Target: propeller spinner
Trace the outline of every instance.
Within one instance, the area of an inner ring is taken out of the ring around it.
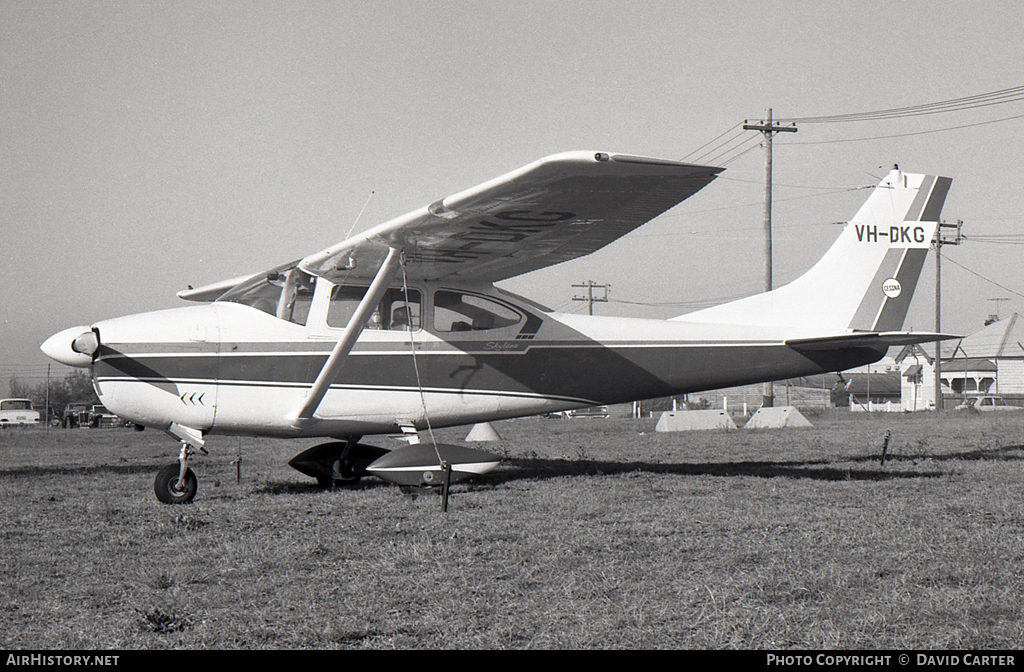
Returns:
[[[97,331],[88,326],[77,326],[60,331],[47,339],[41,344],[40,349],[49,357],[61,363],[75,367],[87,367],[91,365],[95,354],[99,347],[99,335]]]

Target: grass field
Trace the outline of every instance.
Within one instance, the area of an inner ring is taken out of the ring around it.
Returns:
[[[1024,413],[996,417],[973,414],[853,414],[839,411],[811,415],[812,429],[656,434],[653,420],[518,420],[494,424],[504,440],[482,446],[505,457],[501,467],[480,481],[454,486],[447,515],[435,493],[414,495],[370,477],[354,488],[322,491],[285,462],[313,442],[213,437],[195,467],[201,485],[194,505],[161,506],[151,492],[156,470],[176,457],[175,441],[153,430],[8,430],[0,433],[0,645],[7,649],[268,648],[468,648],[1015,649],[1024,642]],[[469,428],[439,431],[441,440],[460,440]],[[879,464],[885,434],[890,431],[888,462]],[[242,454],[240,484],[231,462]]]

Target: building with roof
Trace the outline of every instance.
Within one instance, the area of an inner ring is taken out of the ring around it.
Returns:
[[[1003,396],[1010,404],[1024,405],[1024,320],[1015,313],[1008,318],[992,322],[981,330],[963,339],[943,342],[940,349],[941,362],[940,375],[944,408],[951,408],[967,397],[987,394]],[[900,364],[901,378],[901,397],[904,411],[926,410],[935,408],[934,369],[934,345],[911,345],[903,348],[895,359]]]

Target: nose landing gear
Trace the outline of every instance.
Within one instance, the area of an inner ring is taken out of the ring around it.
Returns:
[[[178,462],[167,465],[159,471],[154,481],[154,491],[158,500],[166,504],[186,504],[192,502],[197,492],[198,480],[194,473],[188,466],[189,459],[196,453],[192,445],[182,439],[180,453]],[[205,454],[205,450],[201,446],[200,448]]]
[[[196,495],[198,483],[194,472],[186,467],[184,477],[181,476],[179,464],[169,464],[159,471],[154,482],[154,491],[158,500],[166,504],[183,504],[190,503]]]

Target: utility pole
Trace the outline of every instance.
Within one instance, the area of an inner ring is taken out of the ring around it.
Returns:
[[[588,306],[589,315],[594,315],[593,306],[595,302],[607,302],[609,285],[605,284],[596,284],[593,280],[589,280],[585,283],[571,285],[575,288],[585,288],[587,291],[585,296],[574,295],[572,298],[573,301],[586,301]],[[603,289],[603,296],[594,296],[594,289]]]
[[[959,245],[961,238],[962,219],[955,224],[939,222],[934,243],[936,255],[935,304],[935,333],[941,333],[941,248],[945,245]],[[935,406],[936,412],[942,412],[941,367],[941,341],[935,341],[934,380]]]
[[[774,134],[780,132],[797,132],[795,125],[783,127],[772,121],[772,109],[768,107],[766,118],[761,124],[743,123],[743,130],[753,130],[761,132],[764,136],[765,158],[765,191],[764,224],[765,257],[764,264],[764,291],[769,292],[773,289],[772,270],[772,240],[771,223],[772,201],[772,139]],[[762,407],[773,407],[774,401],[773,382],[766,382],[764,388]]]
[[[47,364],[46,387],[46,397],[45,404],[46,402],[45,417],[45,430],[48,431],[50,423],[50,419],[49,415],[50,409],[50,363]]]

